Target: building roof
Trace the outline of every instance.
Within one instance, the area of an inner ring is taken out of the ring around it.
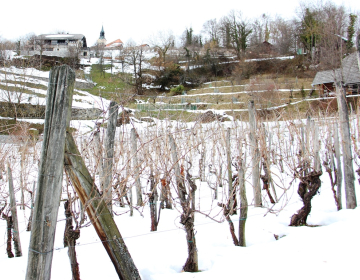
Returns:
[[[123,42],[119,39],[116,40],[106,45],[105,47],[109,48],[113,48],[118,47],[123,45]]]
[[[82,34],[42,34],[38,36],[39,39],[48,40],[82,40],[85,36]]]
[[[359,58],[360,53],[359,52],[355,52],[344,58],[344,59],[342,63],[343,75],[344,79],[344,83],[347,84],[360,83],[360,56]]]
[[[360,56],[359,52],[354,52],[343,59],[342,63],[342,67],[338,69],[317,72],[315,77],[312,83],[313,86],[316,85],[328,83],[333,83],[336,81],[341,81],[345,85],[357,83],[360,83]]]
[[[316,85],[330,83],[334,83],[335,80],[340,81],[342,80],[341,75],[341,70],[339,69],[334,70],[336,71],[332,70],[320,71],[316,73],[316,75],[312,83],[313,86]]]

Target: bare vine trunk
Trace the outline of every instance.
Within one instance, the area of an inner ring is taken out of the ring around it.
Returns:
[[[180,199],[180,203],[183,211],[180,218],[180,222],[184,227],[186,232],[186,236],[188,251],[188,257],[184,266],[182,267],[185,272],[198,272],[198,258],[196,246],[196,242],[194,230],[194,208],[193,210],[190,202],[191,198],[187,197],[188,195],[186,191],[183,171],[182,173],[180,169],[179,162],[175,141],[171,134],[169,136],[169,140],[171,148],[172,159],[175,172],[175,176],[178,194]],[[190,191],[194,191],[195,185],[190,183],[192,190]]]
[[[14,257],[14,255],[12,252],[12,242],[11,244],[12,238],[12,232],[13,226],[12,217],[9,215],[5,215],[3,212],[2,216],[6,221],[7,228],[6,233],[7,231],[7,240],[6,245],[7,243],[6,251],[9,259]]]
[[[298,193],[302,200],[304,205],[298,212],[291,217],[290,226],[299,226],[307,224],[307,218],[311,210],[311,201],[318,191],[321,186],[321,182],[320,177],[323,174],[320,172],[313,171],[305,176],[300,178],[299,188],[298,189]]]
[[[72,275],[72,280],[80,280],[80,276],[79,265],[77,261],[76,251],[75,249],[76,241],[80,236],[80,229],[76,229],[74,230],[72,223],[72,219],[71,208],[69,200],[67,200],[64,204],[65,211],[66,221],[64,236],[64,247],[68,247],[68,254],[71,267]]]

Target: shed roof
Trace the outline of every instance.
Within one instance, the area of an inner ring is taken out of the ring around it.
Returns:
[[[334,70],[329,70],[317,72],[315,77],[312,83],[312,86],[327,83],[333,83],[336,81],[341,81],[345,85],[357,83],[360,83],[360,61],[359,52],[354,52],[343,59],[341,68]]]
[[[85,36],[82,34],[42,34],[38,36],[39,39],[48,40],[82,40]]]
[[[360,63],[359,65],[360,60],[359,56],[359,52],[355,52],[343,59],[342,66],[344,81],[345,85],[350,84],[356,83],[360,83]]]
[[[342,81],[341,74],[341,70],[339,69],[334,70],[329,70],[317,72],[315,77],[312,83],[313,86],[316,85],[328,83],[334,83],[335,80],[340,81]]]

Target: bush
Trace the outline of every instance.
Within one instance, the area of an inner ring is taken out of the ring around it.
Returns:
[[[170,90],[171,95],[179,95],[184,91],[184,87],[185,86],[181,85],[176,86],[178,87],[172,88]]]

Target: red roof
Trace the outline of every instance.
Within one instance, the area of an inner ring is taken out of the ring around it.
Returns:
[[[116,40],[106,45],[106,47],[115,47],[123,44],[123,42],[119,39]]]

